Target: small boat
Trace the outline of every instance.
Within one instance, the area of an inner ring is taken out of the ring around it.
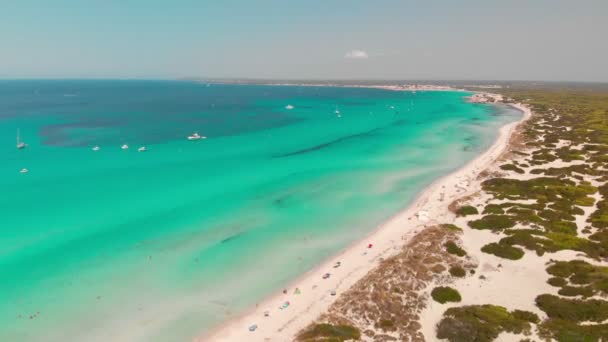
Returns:
[[[143,146],[137,149],[139,150],[136,151],[140,152],[144,152],[147,151],[147,148],[144,146]]]
[[[330,277],[330,273],[325,273],[322,277],[322,279],[328,279]]]
[[[187,139],[190,140],[198,140],[202,138],[196,131],[194,134],[188,136]]]
[[[295,107],[293,105],[289,104],[285,107],[285,109],[290,110],[294,109]]]
[[[121,147],[122,150],[126,150],[130,147],[126,144],[123,144]]]
[[[257,324],[254,324],[248,327],[249,331],[253,332],[258,328]]]
[[[100,147],[99,146],[95,146],[91,149],[94,151],[99,151],[100,149]]]
[[[331,290],[330,294],[331,296],[335,296],[336,295],[336,291],[335,290]]]
[[[20,129],[18,129],[17,134],[17,143],[16,145],[17,149],[23,149],[28,146],[27,145],[26,143],[21,141],[20,138]]]
[[[20,171],[20,173],[24,174],[29,172],[29,170],[25,168],[22,168]]]
[[[270,312],[268,311],[264,311],[264,317],[269,317],[270,316]]]
[[[339,261],[335,263],[333,267],[334,268],[339,268],[341,266],[341,262]]]

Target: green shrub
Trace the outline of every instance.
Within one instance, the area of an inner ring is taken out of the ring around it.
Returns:
[[[547,267],[547,272],[552,275],[558,277],[563,280],[558,287],[563,287],[558,293],[565,296],[576,296],[580,295],[586,297],[592,296],[598,292],[602,292],[604,294],[608,294],[608,267],[593,265],[582,260],[573,260],[569,261],[558,261]],[[589,285],[582,287],[578,286],[574,287],[569,285],[565,278],[569,279],[570,283],[577,285]]]
[[[297,337],[297,341],[317,340],[322,339],[325,341],[336,341],[359,340],[361,336],[360,331],[355,327],[347,325],[335,325],[324,323],[320,324],[315,324],[308,328]]]
[[[463,229],[453,224],[440,224],[439,226],[442,228],[452,231],[459,232],[463,231],[461,230]]]
[[[450,287],[437,287],[432,290],[431,295],[434,300],[439,303],[443,304],[447,302],[461,302],[461,296],[458,291]]]
[[[453,241],[447,241],[444,245],[445,248],[448,253],[462,257],[468,254],[465,251]]]
[[[535,313],[527,311],[521,310],[514,310],[513,312],[512,310],[512,315],[516,318],[520,320],[527,321],[531,323],[537,323],[540,321],[539,317]]]
[[[551,318],[562,319],[577,322],[590,321],[597,322],[601,322],[608,319],[608,302],[601,300],[594,299],[586,300],[566,299],[556,296],[548,294],[544,294],[536,297],[536,305]]]
[[[562,287],[566,285],[567,285],[567,283],[566,279],[559,277],[550,277],[552,278],[548,279],[547,283],[555,287]]]
[[[590,297],[594,294],[594,290],[591,287],[587,286],[583,287],[575,286],[577,287],[571,286],[563,286],[558,292],[559,295],[571,297],[578,296],[582,296],[585,298]]]
[[[477,208],[474,207],[469,205],[459,207],[456,211],[456,215],[458,216],[462,216],[475,215],[479,213],[477,209]]]
[[[608,337],[608,324],[580,325],[566,320],[556,319],[547,319],[539,327],[539,336],[547,340],[554,340],[562,342],[588,342],[605,341]]]
[[[504,210],[502,206],[497,204],[489,204],[485,206],[483,213],[484,215],[487,214],[504,214]]]
[[[509,312],[503,307],[492,305],[473,305],[447,309],[437,327],[437,338],[442,339],[446,339],[451,342],[487,342],[494,341],[501,332],[508,332],[518,334],[530,331],[530,323],[527,321],[533,317],[527,315],[517,314],[523,316],[527,319],[522,319]]]
[[[513,171],[522,174],[526,172],[522,169],[513,164],[504,164],[500,166],[500,169],[507,171]]]
[[[452,266],[449,268],[449,272],[452,276],[461,278],[466,276],[466,271],[460,266]]]
[[[500,230],[513,227],[515,225],[515,221],[510,217],[505,215],[501,215],[491,214],[492,215],[487,215],[477,220],[471,221],[467,224],[472,228],[477,229],[483,229]]]
[[[516,260],[521,259],[524,255],[524,251],[521,249],[507,244],[501,243],[491,243],[486,245],[481,248],[481,251],[485,253],[492,254],[499,257],[512,260]]]

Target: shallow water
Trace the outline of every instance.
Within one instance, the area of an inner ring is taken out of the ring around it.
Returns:
[[[4,195],[0,200],[0,341],[124,340],[185,341],[245,309],[367,233],[404,207],[428,184],[471,160],[493,142],[501,125],[521,118],[521,113],[505,107],[466,103],[463,92],[402,92],[357,88],[208,85],[191,82],[153,81],[0,81],[0,188]],[[17,128],[29,146],[22,151],[15,148]],[[186,136],[196,131],[209,139],[187,142]],[[146,145],[149,151],[138,153],[136,148]],[[121,144],[129,144],[129,150],[120,150]]]

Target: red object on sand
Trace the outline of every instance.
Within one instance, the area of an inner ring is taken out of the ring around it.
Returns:
[[[368,243],[368,248],[372,248],[373,246],[374,245],[370,243],[369,245]]]

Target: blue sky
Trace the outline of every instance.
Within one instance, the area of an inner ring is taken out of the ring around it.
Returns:
[[[206,0],[177,0],[169,1],[147,0],[106,0],[68,1],[0,0],[0,78],[167,78],[190,77],[350,79],[362,78],[387,79],[501,79],[608,81],[608,46],[605,42],[608,31],[608,1],[591,0],[571,1],[558,0],[462,1],[352,0]]]

